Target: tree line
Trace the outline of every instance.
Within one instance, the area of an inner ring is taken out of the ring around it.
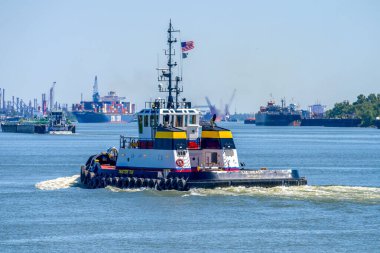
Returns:
[[[362,120],[361,125],[364,127],[373,126],[376,118],[380,116],[380,94],[375,94],[371,93],[367,97],[362,94],[358,96],[356,101],[351,104],[349,101],[345,101],[335,104],[333,108],[327,111],[326,112],[326,117],[331,118],[358,118]]]

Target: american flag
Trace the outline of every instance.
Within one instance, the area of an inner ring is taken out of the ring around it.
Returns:
[[[190,50],[194,48],[194,42],[192,41],[189,41],[185,42],[181,42],[182,52],[185,52]]]

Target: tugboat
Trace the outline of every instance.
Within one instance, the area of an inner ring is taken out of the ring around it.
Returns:
[[[64,112],[60,110],[50,111],[48,118],[49,120],[47,131],[50,134],[70,134],[75,133],[76,129],[75,125],[71,124],[71,123],[66,117]]]
[[[248,118],[244,120],[244,124],[255,124],[256,123],[256,119],[254,118]]]
[[[136,188],[145,187],[160,190],[175,190],[184,191],[194,188],[210,188],[236,186],[260,186],[265,187],[303,185],[307,184],[307,180],[299,175],[298,170],[270,170],[263,168],[255,170],[240,168],[233,136],[230,130],[215,125],[216,114],[211,120],[209,125],[200,126],[200,112],[191,107],[191,102],[178,98],[183,89],[179,84],[183,79],[173,74],[177,63],[173,61],[175,54],[173,46],[177,41],[172,34],[180,32],[174,29],[170,21],[168,31],[168,49],[165,53],[168,57],[167,67],[158,69],[159,73],[159,91],[168,93],[167,100],[159,98],[145,104],[145,109],[137,113],[138,129],[138,137],[131,137],[121,136],[119,149],[113,147],[102,153],[90,156],[85,165],[81,166],[81,181],[87,188],[102,188],[109,185],[121,188]]]

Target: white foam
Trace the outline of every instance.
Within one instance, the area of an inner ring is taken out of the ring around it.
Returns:
[[[68,188],[73,186],[78,183],[79,177],[81,176],[77,175],[74,175],[70,177],[62,177],[50,180],[40,182],[36,184],[35,185],[36,188],[42,190],[56,190]]]
[[[145,188],[139,188],[127,189],[129,188],[125,189],[124,187],[124,189],[116,187],[111,186],[107,186],[106,189],[111,191],[114,192],[139,192],[147,189]]]
[[[73,134],[72,131],[49,131],[49,134],[54,135],[71,135]]]
[[[374,187],[342,186],[311,186],[298,186],[284,187],[282,186],[269,188],[255,187],[233,187],[209,189],[192,189],[188,192],[181,192],[181,197],[190,197],[194,196],[201,197],[224,195],[225,196],[240,196],[263,197],[269,197],[304,200],[325,201],[346,201],[363,202],[375,204],[380,204],[380,187]],[[37,183],[35,187],[41,190],[57,190],[72,187],[79,183],[80,175],[74,175],[70,177],[62,177]],[[108,186],[105,189],[115,192],[138,192],[146,190],[145,188],[129,189],[121,189],[116,187]],[[164,195],[169,192],[163,191]]]
[[[344,201],[367,202],[378,204],[380,204],[380,188],[372,187],[337,186],[300,186],[284,187],[283,186],[270,188],[252,187],[248,188],[244,187],[234,187],[210,189],[194,189],[190,190],[190,196],[211,196],[215,195],[236,196],[268,197],[295,199],[306,200],[331,201]]]

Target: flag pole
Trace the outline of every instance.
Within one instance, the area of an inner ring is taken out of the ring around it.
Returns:
[[[182,81],[183,75],[183,59],[182,44],[181,34],[179,31],[179,40],[180,44],[179,42],[180,48],[180,71],[179,69],[180,73],[180,77]]]

